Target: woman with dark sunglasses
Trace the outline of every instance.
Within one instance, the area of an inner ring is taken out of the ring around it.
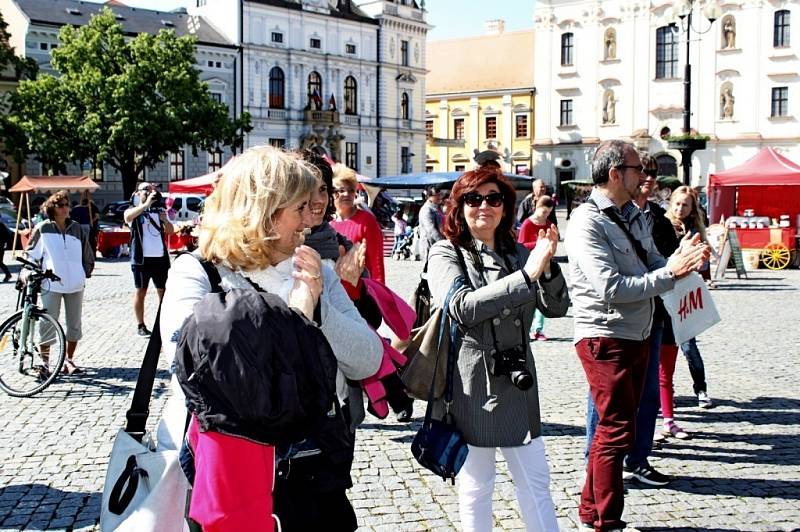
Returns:
[[[469,452],[458,478],[459,503],[462,529],[466,531],[483,531],[492,529],[492,494],[494,486],[496,448],[500,449],[508,463],[527,530],[558,531],[554,506],[549,490],[549,472],[541,430],[536,372],[528,335],[535,308],[542,309],[549,317],[564,316],[569,303],[564,279],[557,264],[551,260],[558,242],[558,232],[554,226],[540,232],[537,246],[530,252],[513,238],[515,190],[498,169],[484,167],[464,174],[454,184],[444,225],[445,240],[438,242],[430,249],[428,275],[434,303],[440,305],[457,278],[464,278],[467,283],[452,296],[447,312],[458,326],[460,343],[453,382],[453,398],[449,411],[469,446]]]

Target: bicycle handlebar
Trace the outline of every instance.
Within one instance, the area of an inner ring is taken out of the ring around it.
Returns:
[[[52,272],[52,270],[43,270],[40,266],[35,263],[21,257],[16,257],[16,260],[34,271],[34,273],[44,279],[51,280],[55,282],[60,282],[61,278]]]

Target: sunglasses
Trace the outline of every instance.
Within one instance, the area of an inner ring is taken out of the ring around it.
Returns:
[[[54,205],[59,208],[69,207],[69,203],[59,202]]]
[[[645,169],[644,172],[644,174],[650,177],[654,177],[653,178],[657,177],[658,171],[658,169]]]
[[[464,202],[469,206],[475,208],[480,207],[485,200],[490,207],[499,207],[503,205],[503,195],[499,192],[493,192],[486,195],[482,195],[476,192],[471,192],[464,195]]]
[[[632,169],[637,173],[642,173],[644,169],[645,168],[641,165],[620,165],[615,167],[615,168],[620,169]]]

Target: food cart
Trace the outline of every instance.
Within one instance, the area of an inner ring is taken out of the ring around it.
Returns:
[[[736,232],[743,252],[759,253],[760,263],[770,269],[784,269],[793,263],[797,266],[798,230],[800,223],[800,165],[788,159],[770,147],[766,147],[740,166],[709,175],[709,216],[712,221],[727,220],[728,227]]]
[[[28,226],[32,227],[31,221],[33,217],[30,204],[30,193],[52,192],[63,190],[70,192],[78,192],[89,195],[100,186],[87,176],[30,176],[26,175],[10,188],[8,192],[20,194],[17,212],[17,228],[22,218],[23,208],[25,206]],[[17,249],[17,244],[19,240],[19,249],[26,248],[31,229],[17,231],[18,238],[14,238],[12,249],[12,257]]]

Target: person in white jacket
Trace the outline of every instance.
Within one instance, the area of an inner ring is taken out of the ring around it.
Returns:
[[[85,280],[90,277],[94,267],[94,252],[89,243],[89,234],[80,225],[69,218],[70,204],[68,192],[62,190],[51,195],[41,207],[47,212],[48,220],[42,221],[33,229],[26,252],[29,258],[42,263],[42,268],[51,270],[62,279],[58,282],[50,281],[44,288],[41,295],[41,304],[54,319],[59,319],[62,302],[65,308],[65,316],[66,358],[64,370],[69,376],[83,372],[74,362],[74,355],[78,342],[82,336],[81,314]],[[43,365],[41,370],[43,378],[49,370],[47,363],[52,334],[48,326],[43,326],[41,332]]]

